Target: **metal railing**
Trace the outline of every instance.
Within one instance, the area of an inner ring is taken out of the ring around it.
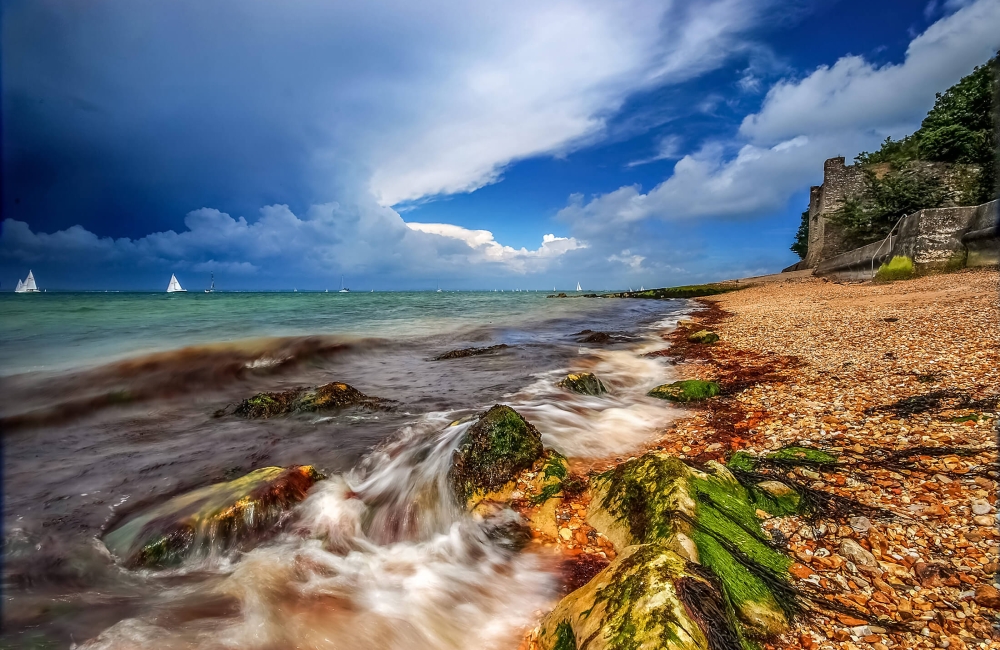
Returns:
[[[902,221],[910,215],[902,215],[890,230],[886,238],[883,239],[873,255],[871,263],[871,276],[873,279],[876,273],[874,266],[879,253],[884,245],[888,242],[887,254],[891,254],[892,250],[892,237],[894,232]]]

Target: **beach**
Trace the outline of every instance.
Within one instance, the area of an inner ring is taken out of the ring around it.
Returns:
[[[799,517],[773,518],[759,511],[765,530],[778,531],[795,563],[789,568],[793,583],[825,592],[821,597],[856,609],[857,615],[825,611],[811,602],[789,632],[769,641],[767,648],[832,648],[1000,647],[995,623],[1000,600],[992,581],[997,570],[996,473],[996,432],[1000,379],[998,280],[994,269],[928,276],[889,284],[831,282],[802,273],[741,280],[742,290],[696,300],[703,308],[662,337],[672,345],[658,353],[674,361],[679,378],[718,381],[722,395],[685,407],[686,415],[675,420],[646,448],[693,462],[724,461],[738,451],[761,455],[790,445],[821,449],[839,456],[840,467],[793,469],[786,474],[800,483],[882,511],[883,516]],[[567,554],[599,553],[610,544],[577,514],[589,506],[586,493],[567,505],[565,522],[571,533],[554,542],[565,546]],[[710,346],[689,342],[688,334],[704,329],[716,332],[721,339]],[[630,459],[617,457],[579,470],[605,471]],[[873,618],[892,623],[893,630],[872,623]],[[524,646],[539,647],[531,634]]]

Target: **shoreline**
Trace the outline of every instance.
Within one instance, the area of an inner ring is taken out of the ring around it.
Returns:
[[[859,518],[831,521],[792,516],[762,522],[787,539],[787,552],[794,560],[791,582],[841,587],[838,602],[903,626],[889,632],[847,615],[816,611],[797,618],[790,631],[765,643],[765,648],[829,648],[998,647],[1000,636],[993,626],[1000,600],[991,582],[997,570],[996,497],[996,438],[1000,357],[991,342],[1000,340],[996,269],[981,269],[887,284],[838,283],[805,276],[748,279],[739,291],[694,299],[704,307],[661,336],[671,347],[649,354],[676,359],[679,378],[715,380],[723,387],[719,397],[684,406],[686,413],[672,421],[660,437],[631,455],[633,459],[650,450],[668,453],[694,465],[726,460],[734,451],[765,452],[798,443],[843,454],[852,472],[795,470],[797,480],[812,480],[811,487],[897,514],[889,522]],[[582,574],[593,572],[596,557],[614,557],[609,544],[576,514],[587,509],[586,494],[562,502],[570,537],[552,541],[566,559],[581,558]],[[877,563],[860,569],[839,554],[846,541],[858,543]],[[880,466],[875,459],[915,450],[910,468]],[[708,327],[722,338],[712,346],[688,342],[687,334]],[[591,473],[620,465],[627,457],[590,464]],[[520,647],[537,648],[537,626]]]

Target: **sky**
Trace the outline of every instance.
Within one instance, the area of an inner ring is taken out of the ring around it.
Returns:
[[[354,290],[469,289],[613,289],[679,285],[776,272],[798,260],[788,248],[826,158],[854,155],[914,131],[936,96],[1000,49],[1000,3],[995,0],[700,0],[696,2],[632,0],[511,0],[501,3],[382,0],[144,0],[5,0],[2,6],[2,224],[0,228],[0,290],[8,291],[31,269],[42,289],[164,290],[172,272],[189,290],[207,286],[213,273],[219,289],[339,288],[341,275]]]

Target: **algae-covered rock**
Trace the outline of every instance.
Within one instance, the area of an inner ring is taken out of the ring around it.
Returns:
[[[265,418],[293,412],[311,412],[350,407],[358,407],[374,410],[388,406],[392,401],[366,395],[346,383],[334,382],[311,389],[298,388],[287,391],[260,393],[239,403],[233,413],[248,418]]]
[[[466,348],[454,350],[444,353],[434,358],[434,360],[445,360],[485,355],[494,353],[509,347],[506,343],[492,346],[477,348]]]
[[[571,373],[558,383],[560,386],[577,393],[587,395],[598,396],[608,392],[606,387],[597,376],[592,373]]]
[[[731,468],[746,471],[756,471],[760,466],[795,467],[815,467],[819,468],[836,466],[840,460],[835,454],[814,448],[791,445],[772,452],[756,455],[743,451],[735,452],[726,464]]]
[[[488,410],[469,428],[456,451],[450,472],[450,478],[456,497],[460,503],[465,503],[478,492],[495,492],[514,480],[519,472],[530,467],[544,452],[538,430],[513,409],[504,405],[495,405]]]
[[[131,517],[104,536],[103,541],[110,552],[125,566],[131,568],[160,568],[177,564],[192,553],[227,549],[244,545],[274,529],[293,505],[302,500],[314,483],[323,478],[312,466],[294,466],[289,468],[269,467],[257,470],[233,481],[215,484],[180,495]]]
[[[710,398],[720,394],[720,385],[714,382],[701,380],[684,380],[662,385],[647,392],[649,396],[676,402],[690,402]]]
[[[716,333],[709,330],[700,330],[687,336],[688,341],[704,344],[711,344],[717,342],[720,338]]]
[[[768,534],[761,528],[755,512],[760,505],[724,466],[710,461],[706,466],[712,471],[698,471],[669,455],[651,453],[629,461],[591,479],[590,488],[592,497],[587,517],[590,524],[620,548],[635,544],[657,544],[691,561],[696,561],[718,578],[726,602],[736,614],[746,632],[754,636],[767,636],[787,629],[795,603],[784,588],[791,560],[771,546]]]
[[[721,594],[708,576],[696,566],[660,544],[645,544],[624,549],[615,560],[588,583],[565,598],[542,622],[538,636],[539,646],[544,650],[575,650],[579,648],[617,650],[717,650],[736,650],[740,647],[738,634],[726,615]]]

